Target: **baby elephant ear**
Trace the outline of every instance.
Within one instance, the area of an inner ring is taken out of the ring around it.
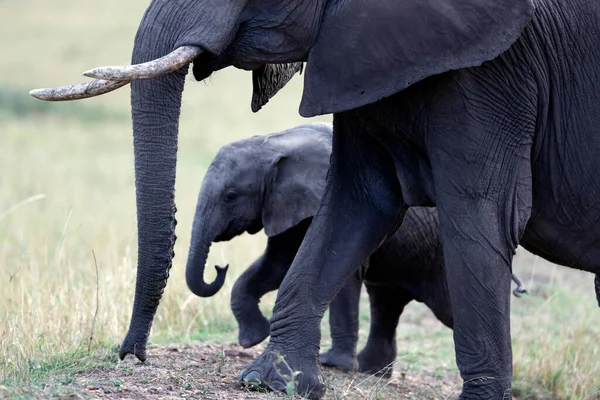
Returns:
[[[318,37],[308,56],[300,115],[307,117],[345,111],[378,101],[399,92],[413,84],[430,76],[452,70],[475,66],[493,59],[506,50],[515,42],[535,12],[532,0],[345,0],[330,3],[322,18]]]
[[[270,138],[269,139],[280,155],[273,164],[271,173],[272,179],[268,185],[263,205],[262,220],[265,232],[270,237],[275,236],[295,226],[305,219],[313,217],[318,210],[325,187],[331,151],[331,127],[324,125],[315,125],[302,126]]]
[[[297,72],[301,73],[303,64],[301,63],[288,63],[284,64],[266,64],[257,69],[253,70],[252,74],[253,78],[253,92],[251,106],[252,112],[257,112],[273,97],[277,94]]]

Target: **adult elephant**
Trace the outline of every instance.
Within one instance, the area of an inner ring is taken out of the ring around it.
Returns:
[[[591,0],[466,0],[377,1],[359,0],[153,0],[145,14],[136,37],[132,62],[136,65],[171,53],[154,64],[92,70],[86,75],[102,79],[92,84],[34,92],[40,99],[78,98],[109,91],[131,80],[139,240],[138,278],[131,326],[121,348],[121,358],[132,352],[144,360],[147,336],[171,266],[175,222],[173,197],[179,109],[187,64],[194,59],[194,74],[198,80],[227,65],[253,70],[258,108],[298,69],[296,64],[273,69],[266,64],[307,61],[300,113],[305,116],[334,113],[334,133],[331,169],[321,206],[278,293],[271,324],[271,340],[264,353],[241,374],[243,379],[283,391],[286,385],[273,366],[276,351],[284,355],[292,369],[302,371],[296,390],[317,399],[325,393],[318,360],[320,321],[329,302],[355,268],[400,224],[407,206],[438,205],[453,315],[457,363],[464,381],[461,399],[500,399],[510,393],[512,369],[509,320],[509,286],[513,252],[520,240],[549,260],[596,273],[600,271],[599,180],[596,157],[600,152],[600,139],[596,132],[600,124],[600,48],[596,38],[600,21],[600,4]]]

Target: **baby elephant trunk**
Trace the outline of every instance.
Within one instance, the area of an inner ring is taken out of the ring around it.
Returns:
[[[202,297],[209,297],[213,296],[220,290],[224,283],[228,267],[228,265],[224,267],[216,266],[217,276],[213,282],[209,284],[204,281],[204,274],[205,266],[208,254],[213,238],[207,231],[204,224],[196,219],[193,226],[190,250],[186,267],[186,281],[189,289],[196,295]]]

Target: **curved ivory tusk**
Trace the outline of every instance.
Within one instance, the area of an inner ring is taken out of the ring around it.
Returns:
[[[34,89],[29,92],[30,95],[38,99],[48,101],[60,101],[77,100],[101,95],[115,90],[129,83],[129,80],[120,81],[94,80],[94,81],[71,85],[52,88]]]
[[[172,52],[160,58],[145,63],[132,65],[99,67],[83,73],[83,75],[88,77],[115,81],[149,79],[157,77],[177,70],[193,61],[198,55],[202,53],[203,49],[196,46],[181,46]]]

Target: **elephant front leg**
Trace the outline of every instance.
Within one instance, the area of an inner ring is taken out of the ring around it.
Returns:
[[[358,339],[360,294],[362,285],[362,281],[357,274],[352,274],[344,286],[331,302],[329,309],[329,321],[332,341],[332,345],[331,349],[321,355],[320,360],[322,365],[339,368],[344,371],[353,371],[357,370],[358,364],[356,356],[356,347]]]
[[[379,143],[364,132],[355,130],[362,124],[349,122],[343,117],[335,114],[332,160],[329,177],[320,208],[311,225],[294,261],[279,290],[271,323],[271,340],[263,354],[245,369],[240,377],[244,382],[265,386],[277,391],[285,391],[290,378],[295,375],[295,390],[314,399],[322,398],[325,390],[318,359],[321,334],[320,323],[328,304],[345,283],[347,279],[399,224],[404,214],[401,190],[396,177],[393,161],[388,153]],[[281,357],[285,358],[286,363],[281,362]]]
[[[270,333],[270,323],[260,310],[258,306],[261,297],[267,293],[278,289],[281,283],[286,275],[310,224],[310,220],[305,220],[296,226],[281,234],[268,239],[267,248],[264,254],[257,260],[238,278],[232,290],[231,297],[231,308],[239,326],[238,340],[241,346],[245,348],[252,347],[266,339]]]
[[[286,273],[287,269],[283,271],[275,266],[268,263],[265,255],[262,255],[237,279],[233,287],[231,295],[231,308],[238,324],[238,342],[242,347],[247,348],[254,346],[267,338],[270,332],[270,324],[267,318],[263,315],[258,306],[261,297],[266,293],[278,288]]]

